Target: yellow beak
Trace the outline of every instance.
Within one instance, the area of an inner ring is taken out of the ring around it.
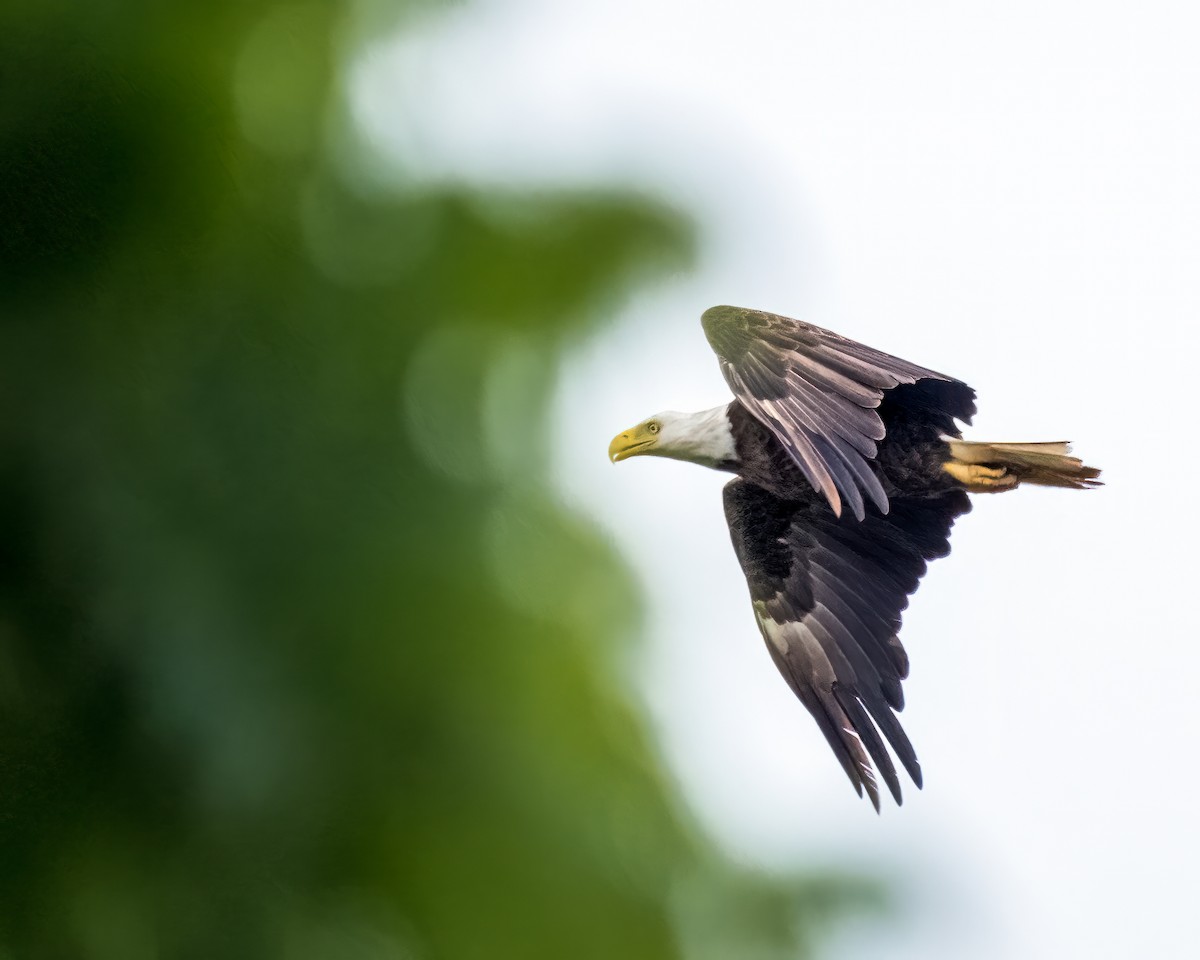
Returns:
[[[614,437],[609,446],[608,452],[609,458],[613,463],[647,452],[657,439],[656,435],[650,432],[644,424],[625,431]]]

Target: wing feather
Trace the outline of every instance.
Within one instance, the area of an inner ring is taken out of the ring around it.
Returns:
[[[847,441],[839,437],[832,437],[831,442],[847,466],[853,474],[858,484],[881,513],[887,513],[890,507],[887,495],[878,477],[861,456],[855,456],[855,451],[846,448]]]
[[[840,517],[844,501],[856,518],[863,519],[867,499],[886,513],[888,497],[869,466],[886,431],[877,409],[888,389],[921,381],[939,381],[946,389],[932,390],[923,398],[930,406],[930,415],[952,426],[954,418],[968,422],[974,413],[973,390],[955,379],[847,339],[822,328],[767,312],[721,305],[707,310],[701,318],[705,333],[718,357],[724,378],[742,405],[777,437],[809,481]]]
[[[834,693],[847,716],[853,729],[863,742],[876,768],[881,774],[897,804],[902,803],[902,796],[899,780],[890,756],[870,717],[857,696],[840,685],[834,684]]]
[[[836,448],[821,435],[815,434],[812,438],[812,446],[817,455],[828,468],[831,475],[855,516],[861,517],[864,513],[864,502],[861,489],[855,481],[856,475]]]

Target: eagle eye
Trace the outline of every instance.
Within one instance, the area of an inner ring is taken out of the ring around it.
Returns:
[[[659,423],[652,421],[647,426],[648,431],[652,434],[657,434],[660,428]]]

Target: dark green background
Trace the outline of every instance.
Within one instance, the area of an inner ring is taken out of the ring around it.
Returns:
[[[874,885],[816,874],[768,878],[730,863],[693,828],[621,675],[638,620],[639,588],[593,527],[557,504],[545,481],[548,397],[560,348],[603,323],[638,284],[688,265],[693,231],[680,214],[633,196],[416,189],[362,150],[346,111],[343,70],[366,37],[402,27],[414,10],[380,3],[348,19],[342,4],[8,2],[0,15],[0,957],[193,958],[747,958],[808,955],[830,920],[879,898]]]

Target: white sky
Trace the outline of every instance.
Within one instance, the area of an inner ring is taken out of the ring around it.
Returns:
[[[1197,577],[1195,484],[1200,468],[1190,422],[1200,297],[1200,12],[1191,4],[1009,0],[1007,4],[754,0],[726,4],[659,0],[490,0],[452,10],[417,34],[371,48],[354,75],[355,110],[372,140],[418,177],[543,185],[634,184],[693,213],[703,249],[696,269],[636,298],[616,326],[571,359],[560,395],[558,467],[565,497],[599,519],[635,567],[650,597],[649,647],[638,677],[671,765],[706,826],[739,858],[776,867],[817,860],[885,871],[903,894],[900,924],[848,933],[829,956],[914,959],[1194,956],[1199,844],[1194,826],[1200,637],[1189,604]],[[928,785],[879,817],[855,797],[812,721],[778,676],[759,639],[720,509],[721,474],[652,458],[611,467],[604,456],[611,435],[658,410],[711,407],[729,396],[698,325],[702,309],[724,301],[797,316],[968,381],[980,394],[973,439],[1071,439],[1110,485],[1091,495],[1031,489],[984,499],[955,528],[952,557],[935,563],[906,615],[903,637],[914,664],[903,721],[920,754]]]

